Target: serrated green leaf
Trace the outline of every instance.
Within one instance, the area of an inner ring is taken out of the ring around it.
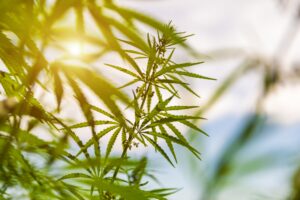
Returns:
[[[86,174],[80,173],[71,173],[66,175],[65,175],[58,180],[62,180],[69,179],[78,178],[84,178],[91,179],[92,177]]]
[[[209,136],[206,132],[199,128],[197,126],[190,122],[186,120],[183,120],[179,122],[197,131],[202,133],[207,136]]]
[[[163,83],[159,83],[159,84],[161,87],[162,88],[166,90],[171,94],[178,98],[180,98],[178,94],[177,90],[172,89],[175,88],[170,86],[172,84],[167,84],[167,85]]]
[[[95,181],[88,181],[87,184],[92,185],[96,187],[100,188],[103,190],[108,191],[114,194],[118,194],[122,197],[127,200],[138,200],[136,199],[142,200],[157,199],[162,200],[166,200],[166,199],[159,195],[148,191],[144,191],[139,188],[135,186],[124,186],[120,185],[112,184],[106,181],[96,179]]]
[[[184,84],[179,85],[194,95],[200,98],[200,96],[195,92],[188,86],[188,85]],[[180,81],[180,79],[176,77],[169,74],[165,75],[173,79],[174,80]]]
[[[165,110],[170,110],[168,111],[172,110],[174,111],[181,110],[185,110],[190,109],[197,108],[200,106],[168,106],[170,107],[166,107]]]
[[[155,84],[155,88],[157,99],[158,97],[159,102],[162,102],[163,101],[161,92],[160,91],[158,86],[156,85]]]
[[[144,98],[147,98],[147,110],[149,113],[151,109],[151,105],[154,93],[152,90],[152,85],[150,85],[148,91],[147,97]]]
[[[108,117],[112,119],[113,120],[117,121],[117,118],[111,114],[104,110],[98,107],[91,105],[91,109]]]
[[[169,157],[165,152],[154,140],[149,137],[144,135],[145,139],[161,154],[174,168],[174,166],[172,162]]]
[[[94,120],[95,122],[94,118],[90,105],[87,100],[83,92],[74,80],[67,74],[66,75],[66,76],[72,88],[75,93],[81,109],[91,129],[93,139],[94,147],[94,151],[97,158],[100,158],[100,145],[97,138],[96,137],[95,127]]]
[[[168,144],[169,149],[172,154],[175,161],[177,164],[177,159],[176,155],[172,142],[171,142],[168,140],[166,140],[167,146]],[[162,126],[160,124],[159,128],[162,133],[166,135],[168,135],[166,129]]]
[[[54,117],[54,118],[63,128],[67,134],[71,136],[71,137],[79,147],[84,154],[87,159],[89,160],[91,159],[89,153],[88,153],[86,148],[84,148],[84,146],[82,142],[78,136],[66,125],[60,120],[58,118]]]
[[[72,66],[65,65],[61,63],[59,64],[61,68],[67,76],[73,75],[79,79],[93,91],[106,105],[119,120],[120,122],[124,122],[123,116],[122,113],[116,104],[113,98],[113,97],[117,97],[129,106],[129,102],[130,103],[127,96],[123,93],[117,89],[106,80],[95,72],[91,70],[84,68]]]
[[[172,96],[170,97],[165,100],[161,102],[158,102],[157,104],[151,112],[147,115],[145,119],[142,123],[141,127],[143,127],[152,119],[160,112],[163,110],[164,110],[164,109],[172,99],[175,96]]]
[[[169,123],[165,124],[170,128],[177,137],[177,138],[186,143],[188,143],[188,142],[183,135],[173,124]]]
[[[170,83],[184,85],[188,85],[188,83],[186,83],[180,80],[165,79],[156,79],[156,82],[159,83]]]
[[[123,50],[128,53],[137,54],[143,56],[147,56],[147,54],[137,51],[128,49],[129,50]],[[122,40],[121,39],[121,41],[122,41]]]
[[[141,81],[139,79],[135,79],[133,80],[128,82],[117,88],[120,89],[121,89],[129,86],[138,82],[139,81]]]
[[[185,71],[179,71],[176,70],[172,72],[175,73],[179,75],[186,76],[194,78],[204,79],[211,80],[216,80],[216,79],[204,76],[198,74]]]
[[[144,52],[146,52],[148,51],[148,47],[146,43],[144,41],[136,32],[132,30],[128,27],[125,26],[121,23],[117,21],[112,18],[105,17],[105,19],[110,25],[115,27],[116,28],[122,33],[129,39],[136,44],[137,47]]]
[[[155,77],[157,77],[169,72],[170,72],[176,69],[184,68],[189,67],[203,63],[204,62],[196,62],[194,63],[184,63],[171,65],[163,68],[159,71],[155,73]]]
[[[98,140],[108,133],[116,128],[120,127],[118,126],[112,126],[107,128],[106,128],[101,131],[98,134],[97,132],[96,139]],[[76,154],[76,157],[81,154],[81,153],[85,151],[94,143],[94,139],[93,138],[89,140],[88,140],[86,144],[82,147],[81,147],[80,151]]]
[[[61,101],[63,96],[64,90],[64,88],[63,88],[61,79],[58,73],[58,71],[54,71],[53,73],[54,83],[54,90],[56,98],[57,104],[57,109],[60,110]]]
[[[106,151],[105,160],[107,159],[110,154],[115,143],[118,135],[120,131],[120,128],[118,128],[112,135],[110,138],[110,139],[107,146]]]
[[[108,64],[104,64],[115,69],[124,73],[132,76],[136,78],[140,79],[140,77],[131,71],[127,69],[114,65]]]
[[[168,117],[162,118],[153,122],[149,125],[146,127],[144,128],[146,129],[148,128],[157,126],[172,122],[179,122],[183,120],[192,119],[203,119],[200,117],[184,115],[173,115],[169,114],[161,113],[161,115],[164,115]]]
[[[196,149],[189,145],[189,143],[183,141],[177,138],[172,136],[159,133],[155,132],[145,132],[145,134],[151,135],[156,136],[165,140],[166,141],[168,141],[173,142],[185,147],[191,151],[199,160],[200,158],[199,154],[200,154]],[[143,136],[147,137],[145,135]]]
[[[96,120],[92,123],[95,125],[106,125],[117,124],[117,122],[106,120]],[[90,126],[89,122],[81,122],[83,123],[79,123],[69,126],[70,129],[74,129],[88,127]]]
[[[119,38],[118,40],[124,43],[136,48],[136,49],[140,49],[139,45],[131,41],[126,40],[122,39]],[[132,53],[131,50],[127,51],[129,50],[125,50],[125,52]]]

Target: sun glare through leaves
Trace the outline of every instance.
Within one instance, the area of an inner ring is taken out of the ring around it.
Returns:
[[[73,41],[66,44],[66,49],[68,53],[69,54],[74,57],[80,57],[83,53],[83,46],[82,42],[77,41]]]

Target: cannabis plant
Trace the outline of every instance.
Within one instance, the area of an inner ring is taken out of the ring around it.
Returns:
[[[177,63],[173,57],[177,45],[189,50],[185,42],[187,35],[176,31],[173,25],[162,23],[140,13],[117,5],[109,0],[98,1],[90,0],[60,0],[54,1],[36,0],[0,1],[0,50],[1,66],[0,143],[0,195],[2,199],[165,199],[176,190],[159,187],[155,189],[147,187],[147,182],[154,178],[147,168],[147,157],[134,159],[130,157],[131,151],[151,147],[172,165],[177,161],[174,145],[183,146],[200,159],[199,152],[189,144],[178,125],[182,124],[204,134],[191,120],[202,119],[201,117],[186,115],[184,110],[196,108],[196,106],[175,104],[173,100],[181,98],[180,87],[197,96],[188,83],[189,78],[212,79],[189,71],[189,67],[196,66],[202,62],[191,62]],[[113,78],[123,80],[123,75],[129,76],[128,81],[118,86],[106,77],[112,76],[112,69],[116,71]],[[137,27],[137,23],[142,23],[155,31],[145,35]],[[66,47],[69,40],[77,42],[78,47],[72,46],[69,53]],[[112,57],[109,64],[104,63],[104,56]],[[65,114],[67,109],[72,109],[72,116]],[[77,102],[75,107],[69,108],[74,105],[68,102]],[[121,65],[118,58],[122,58]],[[82,114],[82,119],[77,118]]]

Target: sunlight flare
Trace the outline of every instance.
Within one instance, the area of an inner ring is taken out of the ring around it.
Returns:
[[[83,52],[83,47],[82,43],[81,43],[77,41],[73,41],[75,42],[71,42],[66,45],[66,48],[70,55],[75,56],[80,56]]]

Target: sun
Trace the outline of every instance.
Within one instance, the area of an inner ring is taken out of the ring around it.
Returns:
[[[78,42],[74,41],[76,42],[71,42],[66,45],[66,48],[70,55],[75,56],[80,56],[83,52],[83,48],[81,43],[79,42]]]

